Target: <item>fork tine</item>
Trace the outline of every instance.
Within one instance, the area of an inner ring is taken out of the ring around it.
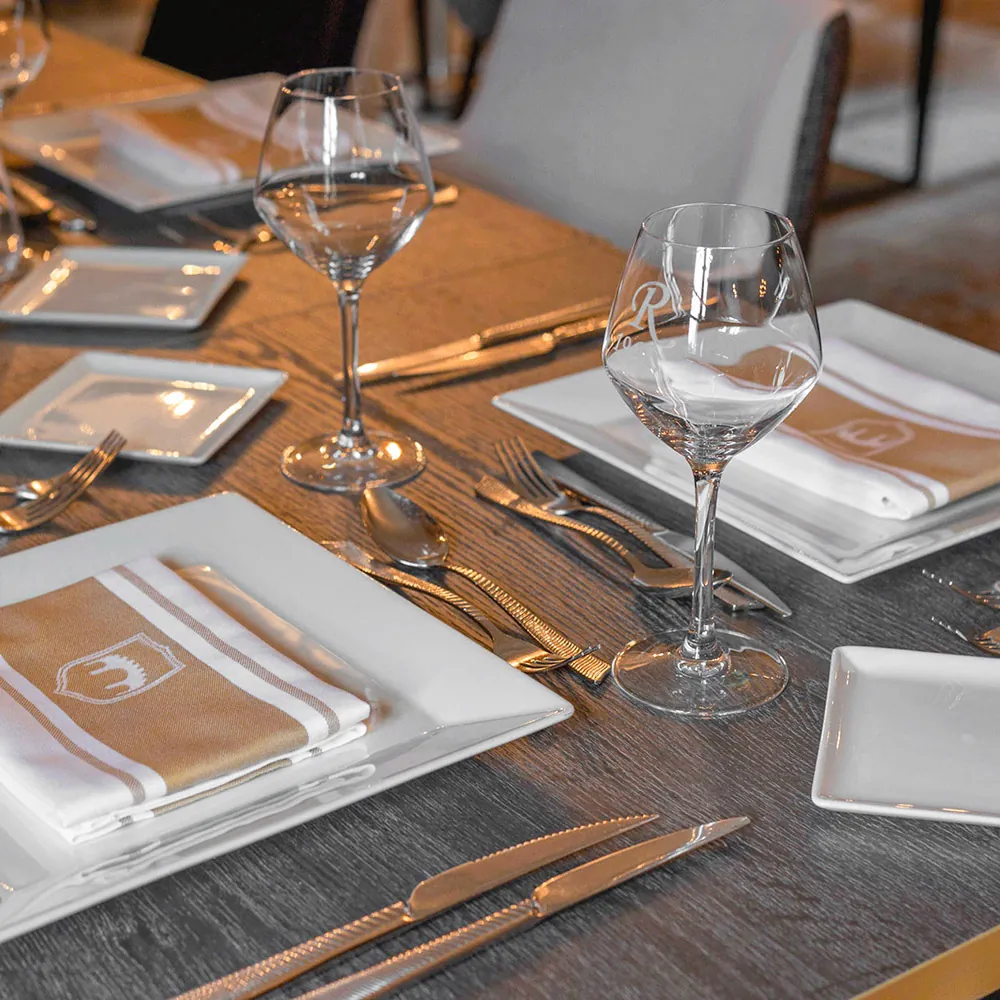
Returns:
[[[522,457],[522,465],[529,469],[538,482],[553,496],[561,496],[563,492],[556,482],[544,471],[538,463],[522,438],[518,436],[513,439]]]
[[[512,485],[520,486],[518,473],[515,465],[510,455],[506,446],[506,441],[501,440],[495,443],[495,452],[501,464],[505,476]]]
[[[540,491],[536,484],[525,474],[510,440],[504,440],[497,443],[496,448],[499,457],[510,482],[526,499],[538,503],[544,503],[552,498]]]
[[[112,432],[92,452],[95,459],[85,468],[74,467],[77,471],[60,489],[34,501],[29,501],[16,509],[16,519],[22,526],[17,530],[25,530],[40,526],[55,517],[76,500],[114,459],[125,443],[125,439],[116,432]]]
[[[537,474],[538,471],[521,437],[516,437],[508,441],[508,445],[521,473],[522,478],[530,482],[538,495],[543,495],[549,500],[557,498],[562,495],[558,488],[552,489],[545,481],[543,477]]]

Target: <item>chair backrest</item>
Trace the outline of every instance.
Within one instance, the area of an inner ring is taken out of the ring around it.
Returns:
[[[834,20],[844,28],[839,4],[824,0],[507,0],[471,108],[459,128],[462,146],[445,168],[504,196],[605,237],[623,247],[631,245],[642,218],[659,208],[691,201],[744,201],[784,212],[793,206],[809,223],[816,205],[792,186],[814,190],[828,151],[815,127],[803,143],[807,109],[819,107],[834,116],[843,74],[831,73],[818,61],[846,55],[846,33],[830,33]],[[825,81],[817,93],[817,74]]]

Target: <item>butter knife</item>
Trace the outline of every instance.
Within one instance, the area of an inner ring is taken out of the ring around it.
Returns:
[[[530,335],[553,330],[557,326],[597,316],[600,320],[599,329],[603,332],[612,300],[605,298],[596,298],[582,303],[512,322],[486,328],[473,335],[429,348],[390,358],[363,364],[358,367],[359,377],[364,385],[398,377],[409,377],[412,368],[450,359],[456,359],[484,348],[518,340]]]
[[[682,533],[669,530],[560,462],[537,450],[534,455],[540,466],[557,482],[593,503],[604,506],[633,520],[648,530],[659,540],[683,559],[690,560],[693,553],[694,539]],[[769,588],[749,572],[716,550],[715,557],[715,567],[731,572],[732,578],[727,585],[738,590],[783,617],[791,617],[793,610]]]
[[[361,971],[302,995],[298,1000],[371,1000],[388,995],[515,933],[533,928],[548,917],[665,864],[747,825],[751,821],[745,816],[715,821],[650,839],[578,866],[537,886],[529,897],[488,916]]]
[[[384,935],[410,927],[532,871],[656,819],[657,814],[643,814],[605,820],[546,835],[448,869],[419,883],[406,901],[400,901],[231,974],[177,996],[172,1000],[248,1000],[276,987],[317,966]]]

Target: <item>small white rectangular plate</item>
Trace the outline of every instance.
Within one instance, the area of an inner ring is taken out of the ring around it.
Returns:
[[[62,175],[131,210],[141,212],[251,189],[255,178],[249,175],[230,182],[204,186],[185,185],[147,168],[118,152],[113,145],[102,144],[99,123],[100,108],[87,108],[11,120],[0,125],[0,144],[49,170]],[[201,89],[140,101],[119,103],[111,106],[117,111],[139,108],[167,110],[188,108],[206,96],[242,90],[259,92],[268,82],[276,95],[282,76],[270,73],[214,82]],[[420,131],[429,157],[455,151],[459,144],[456,136],[442,130],[422,127]]]
[[[67,247],[54,251],[48,261],[40,261],[0,299],[0,321],[22,324],[109,326],[188,330],[200,328],[246,262],[244,254],[226,254],[205,250],[117,247]]]
[[[938,550],[1000,528],[1000,486],[992,488],[907,521],[877,518],[746,467],[737,456],[726,470],[719,496],[718,518],[840,582],[853,583]],[[502,394],[494,399],[495,405],[687,503],[693,503],[693,484],[687,462],[648,432],[618,395],[602,369],[595,369]],[[952,383],[1000,403],[1000,355],[859,301],[845,300],[818,309],[821,333],[851,341],[906,368]],[[660,474],[650,473],[648,466],[655,453]]]
[[[1000,674],[995,658],[864,647],[839,647],[833,651],[823,730],[812,789],[813,803],[824,809],[1000,826],[1000,731],[996,721],[1000,714]]]
[[[146,554],[162,559],[265,639],[374,705],[368,733],[359,741],[82,845],[70,845],[0,788],[0,942],[182,869],[272,835],[414,778],[556,723],[573,714],[567,701],[238,495],[219,494],[6,556],[0,580],[0,607],[28,599]],[[349,666],[336,668],[327,650]]]
[[[100,352],[85,352],[74,357],[0,415],[0,443],[10,446],[82,454],[96,445],[112,429],[117,429],[128,441],[123,458],[187,465],[202,465],[261,409],[288,377],[283,371]]]

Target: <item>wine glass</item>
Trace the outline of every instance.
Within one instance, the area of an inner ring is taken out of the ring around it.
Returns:
[[[644,221],[629,256],[609,320],[603,351],[604,366],[615,387],[645,427],[688,461],[695,481],[695,586],[688,628],[665,631],[632,642],[615,657],[612,676],[626,694],[651,708],[683,716],[715,717],[740,713],[776,698],[788,682],[787,666],[779,654],[754,638],[714,626],[712,582],[717,491],[724,468],[733,457],[778,425],[806,396],[818,378],[822,361],[819,329],[802,252],[790,220],[763,209],[739,205],[695,204],[659,210]]]
[[[433,184],[419,129],[398,77],[384,72],[346,68],[303,71],[284,80],[275,101],[264,141],[254,197],[259,215],[298,257],[331,280],[339,298],[343,357],[343,421],[339,433],[320,435],[283,451],[282,472],[296,483],[319,490],[354,493],[379,485],[405,482],[419,473],[425,461],[422,445],[400,434],[365,431],[361,415],[361,392],[358,374],[358,304],[364,282],[371,272],[410,241],[433,203]]]
[[[47,23],[41,5],[41,0],[0,0],[0,115],[4,110],[8,100],[39,74],[50,50],[50,41]]]
[[[41,5],[41,0],[0,0],[0,118],[3,117],[8,100],[38,75],[46,59],[50,46],[48,27]],[[21,221],[18,214],[5,165],[0,156],[0,284],[15,275],[20,265],[24,239]]]

